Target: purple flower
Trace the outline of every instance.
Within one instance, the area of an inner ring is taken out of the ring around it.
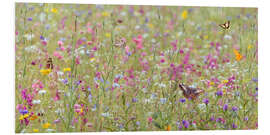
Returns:
[[[221,91],[217,91],[216,94],[218,96],[222,96],[223,94],[224,93],[220,90]]]
[[[185,120],[183,120],[182,123],[186,129],[187,128],[189,127],[189,122]]]
[[[206,98],[202,100],[204,101],[203,102],[207,105],[208,105],[209,101],[210,100]]]
[[[210,119],[210,121],[214,121],[215,119],[213,115]]]
[[[227,111],[228,109],[228,104],[224,104],[223,109],[223,111]]]
[[[235,106],[233,106],[232,109],[234,112],[238,111],[238,108]]]
[[[246,121],[248,121],[248,117],[247,116],[243,119]]]
[[[178,127],[179,130],[182,130],[183,127],[180,125]]]
[[[55,124],[60,122],[60,119],[56,119],[54,122]]]
[[[254,82],[258,82],[258,79],[256,78],[252,78],[253,83]]]
[[[137,98],[132,98],[132,102],[134,103],[138,101]]]
[[[140,124],[139,120],[138,122],[137,120],[136,125],[139,126]]]
[[[46,39],[41,35],[40,34],[40,39],[42,40]]]
[[[185,98],[181,98],[180,100],[179,98],[179,102],[183,103],[187,100]]]
[[[68,79],[66,78],[67,79],[63,80],[63,83],[66,84],[68,83]]]
[[[238,126],[234,123],[233,122],[232,126],[235,130],[237,127]]]
[[[31,21],[32,21],[32,17],[30,17],[26,20]]]

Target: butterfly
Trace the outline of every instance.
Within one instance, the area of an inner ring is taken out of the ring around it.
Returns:
[[[122,39],[118,39],[115,44],[116,47],[121,47],[122,48],[126,46],[126,39],[124,38],[120,38]]]
[[[49,57],[46,64],[47,69],[53,69],[53,67],[52,58]]]
[[[120,25],[123,21],[122,19],[118,19],[117,21]]]
[[[192,98],[190,99],[195,100],[200,94],[204,92],[204,90],[199,89],[187,86],[182,83],[180,83],[179,86],[181,90],[182,90],[184,95],[187,99]]]
[[[220,27],[224,29],[229,29],[230,27],[230,21],[228,21],[223,24],[219,24]]]

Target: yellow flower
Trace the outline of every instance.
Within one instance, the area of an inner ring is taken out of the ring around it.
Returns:
[[[41,69],[40,72],[42,75],[48,75],[51,71],[51,69]]]
[[[154,27],[152,23],[149,23],[148,26],[149,28],[153,29]]]
[[[242,59],[242,56],[236,49],[232,50],[234,51],[235,57],[236,60],[239,61]]]
[[[112,37],[111,36],[111,34],[109,33],[105,33],[105,37],[108,38]]]
[[[210,82],[210,85],[214,85],[215,83],[214,82]]]
[[[42,127],[47,129],[48,128],[52,125],[50,123],[46,123],[42,125]]]
[[[225,83],[228,83],[228,80],[224,80],[221,82]]]
[[[169,125],[165,127],[165,130],[170,131],[171,130],[171,126]]]
[[[186,19],[188,14],[187,10],[184,10],[181,15],[182,17],[182,19]]]
[[[153,56],[149,56],[151,57],[148,59],[153,60]]]
[[[227,90],[225,89],[223,89],[223,93],[226,94],[227,92]]]
[[[203,39],[204,38],[206,41],[208,39],[208,35],[204,35]]]
[[[33,129],[33,132],[39,132],[39,129]]]
[[[90,58],[90,62],[94,62],[95,60],[94,56],[93,58]]]
[[[53,8],[52,7],[51,12],[56,13],[59,11],[55,8]]]
[[[248,45],[248,49],[249,51],[252,47],[253,49],[253,45]]]
[[[23,118],[28,118],[29,116],[29,114],[25,114],[24,116],[23,114]]]
[[[71,71],[71,68],[64,68],[63,70],[64,72]]]
[[[19,120],[23,120],[24,118],[24,116],[22,114],[19,119]]]
[[[114,29],[117,31],[120,31],[120,28],[118,27]]]
[[[110,15],[109,14],[108,12],[102,12],[102,16],[106,17]]]

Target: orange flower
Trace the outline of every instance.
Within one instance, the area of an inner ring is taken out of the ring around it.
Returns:
[[[172,130],[171,129],[171,126],[169,124],[168,127],[167,125],[165,129],[168,131]]]
[[[30,118],[30,120],[34,120],[38,118],[38,116],[36,115],[32,115]]]
[[[235,49],[232,51],[234,51],[235,57],[236,60],[239,61],[241,60],[243,56]]]

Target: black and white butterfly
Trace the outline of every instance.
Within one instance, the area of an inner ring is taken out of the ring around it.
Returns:
[[[204,92],[204,90],[200,89],[187,86],[182,83],[180,83],[179,86],[182,91],[183,91],[183,94],[187,99],[192,98],[190,99],[195,100],[200,94]]]
[[[230,27],[230,21],[228,21],[223,24],[219,24],[220,27],[224,29],[229,29]]]

